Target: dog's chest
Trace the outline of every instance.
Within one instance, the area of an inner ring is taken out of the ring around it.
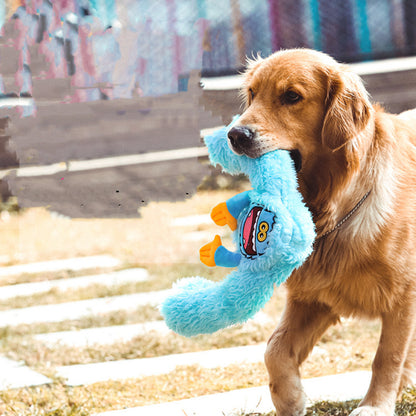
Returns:
[[[325,263],[316,261],[313,257],[288,280],[288,288],[291,295],[300,300],[311,303],[318,302],[328,305],[336,313],[342,316],[358,315],[370,317],[378,316],[382,313],[390,310],[401,295],[403,286],[398,280],[397,272],[391,267],[373,258],[362,258],[360,262],[356,261],[346,255],[336,259],[329,257]]]

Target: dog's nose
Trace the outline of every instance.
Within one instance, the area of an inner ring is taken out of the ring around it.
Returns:
[[[245,126],[237,126],[231,128],[228,133],[228,137],[231,145],[234,148],[244,147],[250,143],[254,137],[254,132],[249,127]]]

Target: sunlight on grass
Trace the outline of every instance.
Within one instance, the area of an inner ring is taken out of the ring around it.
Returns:
[[[113,410],[185,399],[202,395],[226,392],[237,389],[247,388],[267,384],[266,372],[263,364],[253,364],[229,366],[223,369],[202,369],[198,366],[186,367],[178,367],[174,372],[164,375],[133,380],[117,381],[112,381],[74,388],[64,386],[61,382],[57,382],[50,386],[45,386],[5,391],[0,393],[0,414],[8,416],[27,415],[82,416],[102,411]],[[356,408],[359,400],[343,402],[320,402],[307,409],[306,416],[348,416],[351,411]],[[416,416],[416,389],[407,389],[396,406],[396,416]],[[241,413],[241,416],[274,416],[274,411],[266,414],[253,413],[249,414]]]
[[[153,202],[140,210],[141,217],[130,219],[71,219],[53,216],[44,208],[34,208],[22,210],[20,214],[12,214],[7,222],[0,222],[0,230],[2,237],[0,244],[0,253],[9,260],[4,265],[101,254],[110,254],[129,264],[160,264],[198,261],[198,243],[184,238],[184,232],[187,228],[172,226],[172,220],[176,218],[210,213],[212,207],[232,196],[236,191],[200,191],[189,199],[177,202]],[[213,224],[197,226],[196,231],[211,229],[215,232],[222,232]]]
[[[187,367],[178,367],[174,372],[164,375],[132,380],[101,382],[88,386],[69,388],[58,382],[51,386],[44,386],[0,392],[0,415],[6,409],[11,407],[24,413],[8,413],[12,415],[23,414],[27,415],[48,414],[55,408],[71,411],[74,413],[61,413],[76,416],[102,411],[124,408],[184,399],[201,395],[225,392],[240,388],[244,388],[266,384],[265,370],[264,365],[260,364],[235,365],[220,369],[203,369],[197,366]]]
[[[0,329],[0,354],[24,363],[55,380],[51,385],[0,392],[0,415],[82,416],[97,412],[183,399],[248,387],[268,385],[267,372],[263,363],[233,366],[210,370],[195,366],[178,368],[170,374],[116,382],[112,381],[76,388],[67,387],[54,377],[56,366],[153,357],[172,354],[257,344],[268,340],[278,322],[284,308],[285,288],[281,285],[263,310],[270,318],[270,322],[260,325],[254,323],[247,327],[236,326],[211,335],[200,336],[189,339],[174,334],[162,335],[150,333],[127,342],[78,348],[44,344],[33,339],[33,334],[157,321],[163,318],[154,306],[145,306],[131,312],[121,311],[62,322],[25,325]],[[12,264],[100,254],[109,254],[121,260],[121,269],[132,267],[145,267],[149,273],[149,281],[124,284],[112,287],[98,285],[62,292],[53,290],[43,294],[0,301],[1,310],[160,290],[170,288],[175,281],[184,277],[201,276],[220,282],[230,271],[226,268],[209,268],[199,263],[199,247],[208,241],[199,241],[198,233],[204,236],[217,233],[224,237],[226,245],[231,244],[231,232],[208,223],[185,226],[173,226],[172,219],[209,213],[212,207],[233,195],[235,191],[204,191],[185,201],[174,203],[164,202],[152,203],[143,209],[141,219],[68,219],[51,215],[47,210],[39,208],[24,210],[19,214],[12,214],[7,222],[0,223],[0,230],[4,238],[0,242],[0,251],[5,254],[1,264]],[[369,370],[378,342],[381,323],[348,319],[328,330],[301,368],[302,377],[307,378],[359,370]],[[73,272],[69,271],[12,277],[0,280],[0,285],[56,279],[67,279],[106,271],[97,269],[87,271]],[[347,415],[356,406],[356,402],[338,403],[321,402],[308,410],[307,416]],[[416,416],[415,406],[416,396],[415,390],[407,390],[397,408],[398,416]]]

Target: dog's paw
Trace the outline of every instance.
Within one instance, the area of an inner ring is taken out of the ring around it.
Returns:
[[[393,416],[389,414],[387,414],[380,409],[375,407],[369,406],[363,406],[356,409],[351,413],[350,412],[350,416]]]

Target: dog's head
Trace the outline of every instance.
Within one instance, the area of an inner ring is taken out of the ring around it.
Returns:
[[[255,158],[274,149],[291,150],[300,178],[300,186],[304,182],[309,182],[312,187],[319,186],[319,181],[330,182],[334,180],[332,171],[331,178],[324,177],[326,172],[337,170],[347,165],[351,168],[359,164],[360,155],[356,152],[361,135],[369,121],[372,109],[367,93],[359,77],[353,73],[345,66],[338,63],[327,55],[322,53],[305,49],[279,51],[265,59],[250,61],[245,75],[242,93],[245,103],[245,110],[237,122],[228,134],[229,146],[236,153]]]

